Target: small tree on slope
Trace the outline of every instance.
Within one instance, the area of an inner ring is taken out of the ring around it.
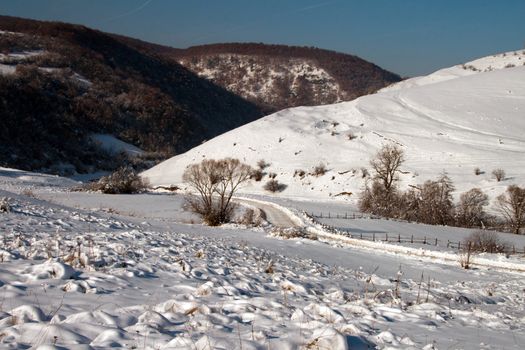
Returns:
[[[399,168],[404,161],[404,153],[396,144],[388,144],[383,146],[373,159],[370,162],[375,174],[371,185],[367,184],[365,190],[361,195],[359,203],[359,207],[362,211],[384,216],[392,216],[396,206],[397,199],[397,189],[396,184],[398,177]]]
[[[503,216],[507,223],[515,234],[520,234],[520,228],[525,225],[525,188],[522,188],[516,185],[512,185],[507,188],[506,192],[496,198],[496,206],[498,210]]]
[[[456,223],[460,226],[470,227],[479,226],[486,216],[483,208],[489,204],[488,196],[478,188],[474,188],[461,194],[459,202],[456,208]]]
[[[378,180],[382,183],[384,190],[388,193],[390,193],[394,185],[398,180],[398,173],[400,167],[405,160],[404,153],[401,148],[394,144],[388,144],[383,146],[370,163],[375,173],[374,178]]]

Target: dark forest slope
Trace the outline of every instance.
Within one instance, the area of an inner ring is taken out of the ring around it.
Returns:
[[[51,171],[57,163],[72,164],[79,172],[110,166],[112,159],[88,139],[91,133],[108,133],[148,151],[170,154],[187,150],[209,138],[256,119],[263,114],[260,108],[215,84],[199,77],[173,60],[156,54],[151,49],[134,47],[113,36],[81,26],[0,16],[0,115],[2,126],[0,130],[0,165],[28,169],[41,169]]]

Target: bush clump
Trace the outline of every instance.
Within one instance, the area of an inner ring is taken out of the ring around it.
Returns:
[[[0,199],[0,213],[7,213],[11,211],[11,206],[9,202],[9,198],[4,197]]]
[[[269,164],[271,163],[267,163],[264,159],[262,159],[257,162],[257,165],[260,170],[263,170],[271,165]]]
[[[505,179],[505,171],[502,169],[494,169],[492,172],[493,177],[495,178],[497,182],[499,182]]]
[[[317,176],[323,176],[327,171],[326,166],[322,163],[321,163],[316,166],[315,166],[313,170],[312,175]]]
[[[497,233],[493,231],[475,231],[467,237],[464,241],[464,246],[468,246],[470,243],[470,250],[474,252],[504,253],[508,251],[509,244],[505,241],[501,239]]]
[[[264,176],[264,174],[262,170],[260,169],[255,169],[251,172],[250,177],[250,179],[252,179],[258,182],[261,181]]]
[[[293,178],[294,177],[299,176],[301,179],[305,177],[306,173],[304,170],[300,169],[296,169],[294,172]]]
[[[122,167],[111,174],[103,177],[97,182],[92,183],[87,186],[87,190],[98,191],[107,194],[131,194],[143,192],[148,188],[148,183],[130,167]]]
[[[268,191],[271,192],[275,193],[276,192],[281,192],[287,187],[285,184],[279,183],[277,180],[273,179],[272,179],[267,182],[266,183],[263,188]]]

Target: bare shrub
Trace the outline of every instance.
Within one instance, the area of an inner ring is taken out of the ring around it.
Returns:
[[[499,169],[494,169],[492,172],[493,177],[499,182],[505,179],[505,171],[502,169],[497,168]]]
[[[299,176],[301,178],[305,177],[306,173],[305,171],[301,169],[298,169],[294,171],[294,175],[293,175],[294,177]]]
[[[471,263],[472,253],[470,244],[467,244],[467,249],[462,252],[459,257],[459,261],[462,268],[463,267],[465,269],[470,269]]]
[[[357,137],[354,133],[350,132],[347,134],[348,141],[349,140],[353,140],[357,138]]]
[[[108,194],[131,194],[143,192],[148,186],[148,182],[139,175],[130,167],[122,167],[111,174],[103,177],[97,182],[90,183],[85,185],[83,189],[97,191]]]
[[[442,174],[436,181],[426,181],[422,187],[420,192],[421,200],[419,204],[419,221],[425,223],[435,225],[447,225],[453,223],[454,211],[454,207],[452,199],[452,192],[454,191],[454,187],[450,178],[446,174]]]
[[[284,228],[280,227],[276,227],[271,230],[270,235],[276,237],[278,237],[286,239],[301,238],[305,238],[313,240],[317,240],[317,236],[313,234],[310,233],[303,228],[298,227]]]
[[[371,186],[367,185],[364,191],[362,192],[358,202],[359,209],[364,212],[372,213],[372,214],[389,217],[393,216],[398,198],[397,191],[392,190],[389,192],[385,191],[382,183],[377,180],[373,180]]]
[[[366,178],[370,176],[368,169],[367,169],[363,167],[361,169],[361,176],[362,178]]]
[[[9,202],[9,198],[5,197],[4,197],[0,199],[0,213],[7,213],[11,211],[11,206]]]
[[[252,179],[258,182],[261,181],[264,176],[264,174],[262,170],[260,169],[255,169],[251,172],[250,177],[250,179]]]
[[[271,165],[272,164],[268,163],[263,159],[262,159],[257,162],[257,166],[258,166],[260,170],[263,170]]]
[[[479,167],[476,167],[474,170],[474,174],[477,176],[482,175],[480,174],[484,174],[483,173]]]
[[[268,175],[269,178],[271,179],[275,179],[277,176],[277,174],[272,172],[271,171]]]
[[[260,226],[263,218],[261,214],[260,210],[255,210],[251,208],[247,208],[244,212],[242,216],[239,221],[240,224],[248,226]]]
[[[276,180],[274,179],[272,179],[267,182],[266,183],[263,188],[268,191],[271,192],[275,193],[276,192],[281,192],[285,190],[287,186],[284,184],[280,183]]]
[[[398,173],[400,167],[405,160],[404,153],[401,148],[394,144],[387,144],[382,147],[380,151],[376,154],[375,158],[371,160],[370,164],[375,172],[374,178],[380,181],[385,191],[390,192],[393,186],[398,180]]]
[[[516,234],[520,234],[520,230],[525,224],[525,188],[522,188],[516,185],[511,185],[507,187],[507,191],[496,198],[496,208],[501,214],[512,232]]]
[[[23,195],[29,197],[35,198],[35,194],[34,193],[31,189],[27,188],[25,189],[20,193]]]
[[[457,225],[467,227],[480,226],[486,215],[483,208],[488,205],[488,196],[478,188],[474,188],[461,194],[459,202],[456,208],[456,221]]]
[[[500,238],[496,231],[489,231],[483,230],[481,231],[476,231],[470,234],[464,241],[464,246],[467,248],[470,242],[470,248],[472,252],[504,253],[508,250],[509,244]]]
[[[314,168],[312,172],[312,175],[317,176],[323,176],[327,171],[326,166],[322,163],[321,163],[314,167]]]
[[[421,197],[419,188],[411,188],[400,195],[397,204],[395,207],[396,218],[397,217],[404,220],[413,221],[420,221],[420,217]]]
[[[231,200],[234,194],[242,184],[248,181],[253,170],[250,166],[240,162],[238,159],[226,158],[227,159],[215,160],[211,159],[202,161],[201,163],[190,165],[185,171],[183,175],[183,181],[187,183],[197,192],[197,196],[187,196],[186,200],[191,210],[202,217],[205,223],[211,226],[216,226],[231,220],[234,206]]]

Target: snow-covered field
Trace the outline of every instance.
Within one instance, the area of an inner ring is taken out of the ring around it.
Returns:
[[[261,228],[232,224],[217,228],[203,226],[199,218],[185,210],[182,194],[156,192],[137,195],[110,195],[70,191],[80,183],[69,179],[0,167],[0,201],[7,197],[10,209],[0,215],[0,349],[103,349],[107,348],[164,349],[522,349],[525,342],[525,256],[491,254],[473,255],[469,271],[459,265],[465,254],[443,245],[431,246],[366,241],[338,234],[309,219],[303,212],[355,213],[354,199],[364,184],[360,172],[383,142],[395,142],[404,149],[408,161],[403,166],[402,186],[422,182],[447,170],[460,192],[477,185],[493,197],[510,184],[525,184],[525,119],[525,81],[524,52],[519,52],[485,58],[406,81],[355,101],[329,106],[285,110],[225,134],[144,173],[154,185],[178,184],[186,166],[205,158],[236,157],[254,166],[261,158],[272,164],[264,171],[277,173],[277,179],[289,187],[274,197],[264,193],[260,182],[244,187],[238,204],[264,211],[267,220]],[[461,241],[473,231],[386,220],[344,220],[331,217],[320,221],[355,234],[387,234]],[[96,137],[107,148],[137,153],[141,151],[104,134]],[[321,162],[329,169],[323,176],[293,176],[296,169],[310,170]],[[489,177],[492,168],[504,168],[508,177],[499,183]],[[502,234],[502,238],[523,249],[525,237]],[[282,239],[278,233],[287,227],[304,238]],[[485,173],[475,176],[475,166]]]
[[[362,97],[353,101],[327,106],[294,108],[278,112],[215,138],[181,155],[175,157],[145,172],[152,184],[161,185],[178,184],[187,165],[209,158],[236,157],[253,166],[261,159],[272,165],[264,171],[277,173],[277,180],[288,187],[276,197],[349,201],[354,203],[365,182],[361,169],[370,168],[369,161],[383,144],[393,141],[402,148],[408,161],[402,166],[402,188],[436,178],[445,170],[452,179],[457,189],[456,194],[478,186],[492,198],[503,192],[509,184],[525,185],[525,138],[523,132],[525,128],[525,51],[518,51],[483,58],[466,64],[442,70],[425,77],[409,79],[375,94]],[[267,178],[260,182],[254,182],[244,189],[245,193],[264,193],[263,186]],[[497,182],[490,173],[499,167],[506,172],[505,181]],[[310,175],[314,167],[322,163],[329,171],[323,176]],[[297,170],[305,170],[306,176],[294,175]],[[480,169],[479,176],[474,173],[475,167]]]
[[[481,267],[463,271],[458,262],[392,252],[380,247],[374,249],[327,240],[319,231],[321,242],[304,239],[286,240],[270,237],[264,228],[251,229],[236,225],[218,228],[178,223],[192,218],[183,208],[180,195],[156,194],[117,196],[67,191],[75,182],[62,178],[0,168],[0,197],[10,197],[11,212],[0,214],[0,258],[0,348],[83,349],[123,348],[148,349],[436,349],[521,349],[525,338],[525,280],[522,273],[503,268]],[[294,222],[301,221],[297,211],[259,200],[244,200],[252,204],[263,203],[265,210],[279,210]],[[310,202],[310,209],[322,209],[323,205]],[[296,202],[289,207],[300,208],[303,204]],[[525,265],[523,261],[513,260],[515,264]]]

